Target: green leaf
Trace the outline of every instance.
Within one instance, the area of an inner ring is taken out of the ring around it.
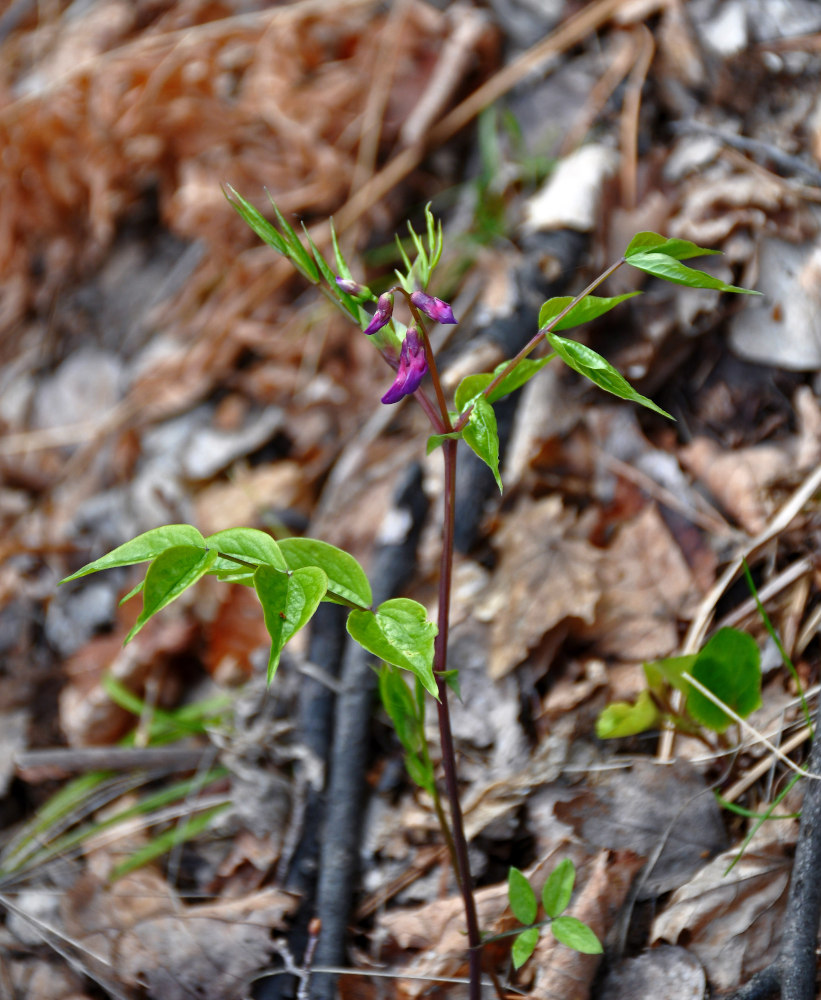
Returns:
[[[664,694],[665,685],[669,685],[686,695],[691,689],[689,682],[681,675],[686,672],[691,672],[692,667],[696,660],[698,654],[690,654],[683,656],[666,658],[643,664],[644,671],[650,691],[660,695]]]
[[[172,547],[186,545],[205,547],[204,537],[195,527],[185,524],[175,524],[162,526],[148,531],[123,544],[107,554],[88,564],[60,582],[66,583],[101,570],[140,563],[154,559],[165,550]]]
[[[698,654],[690,672],[694,678],[741,717],[745,717],[761,705],[761,679],[760,656],[757,645],[750,635],[731,628],[723,628],[713,636]],[[691,688],[687,696],[687,710],[695,721],[719,733],[724,732],[733,719],[698,690]]]
[[[535,921],[537,913],[537,901],[536,896],[526,877],[519,869],[511,866],[509,870],[508,881],[508,897],[511,910],[518,921],[526,925],[531,924]]]
[[[437,448],[441,446],[444,441],[450,439],[457,440],[463,438],[463,431],[455,431],[447,433],[431,435],[427,440],[426,450],[426,454],[431,454]]]
[[[426,690],[438,699],[438,692],[433,670],[434,640],[438,630],[436,625],[428,621],[425,608],[417,602],[404,598],[385,601],[375,611],[355,610],[348,616],[347,629],[352,638],[374,655],[396,666],[410,671],[418,677]]]
[[[593,931],[585,924],[573,917],[567,916],[561,916],[554,919],[550,924],[550,928],[554,936],[558,941],[575,950],[585,954],[599,954],[603,953],[602,945]]]
[[[145,581],[141,580],[125,595],[119,600],[118,605],[121,607],[143,590]]]
[[[223,190],[227,199],[237,212],[255,233],[265,242],[285,257],[289,257],[288,247],[286,242],[274,226],[249,202],[245,199],[230,185],[226,184]]]
[[[430,794],[434,795],[435,779],[432,764],[422,758],[417,754],[412,752],[408,752],[405,757],[405,766],[408,774],[413,782]]]
[[[338,241],[333,219],[332,217],[329,221],[330,232],[337,268],[337,272],[340,277],[352,280],[353,276],[341,250]]]
[[[267,533],[258,529],[246,527],[236,527],[217,532],[207,537],[204,542],[208,548],[216,549],[219,553],[259,565],[267,565],[286,573],[289,568],[276,541]],[[244,570],[253,573],[253,568],[245,567],[228,559],[218,557],[211,571],[232,570]]]
[[[382,703],[393,724],[401,744],[408,753],[415,753],[420,747],[420,742],[423,737],[416,712],[416,701],[398,669],[388,664],[383,664],[379,674],[379,690]]]
[[[483,460],[492,471],[500,492],[504,492],[499,470],[499,441],[495,414],[491,405],[485,398],[480,396],[475,399],[468,422],[463,429],[464,440],[479,458]]]
[[[520,388],[543,368],[554,356],[550,356],[539,359],[523,359],[515,367],[491,392],[486,398],[491,404]],[[492,373],[477,373],[464,377],[455,391],[454,401],[459,414],[508,366],[509,362],[504,362],[496,366]]]
[[[602,389],[619,397],[642,405],[666,417],[673,419],[670,414],[659,407],[651,400],[639,394],[609,362],[590,348],[577,342],[560,337],[549,331],[545,336],[560,358],[572,369],[587,378]]]
[[[293,570],[307,566],[316,566],[324,571],[328,579],[328,592],[325,598],[333,601],[337,598],[343,598],[338,603],[350,603],[362,608],[370,607],[373,599],[370,585],[364,570],[353,556],[325,542],[309,538],[290,538],[279,541],[279,546],[289,569]]]
[[[511,958],[515,969],[519,969],[530,958],[534,951],[539,939],[539,928],[534,927],[526,930],[519,934],[514,940],[511,952]]]
[[[542,895],[542,900],[545,911],[549,917],[556,918],[566,909],[569,904],[575,881],[575,868],[572,861],[566,858],[559,863],[550,875],[543,888]]]
[[[164,550],[154,559],[146,575],[143,593],[143,609],[136,622],[125,639],[126,644],[130,642],[152,616],[164,608],[207,573],[217,556],[216,550],[205,550],[201,547],[193,545],[179,545]]]
[[[282,650],[289,639],[310,620],[326,592],[328,581],[326,574],[320,568],[311,566],[295,569],[289,576],[267,566],[260,566],[254,577],[255,588],[263,609],[265,624],[272,641],[267,677],[268,683],[272,680],[277,668]]]
[[[573,307],[552,330],[557,331],[569,329],[593,320],[608,312],[624,301],[642,293],[634,291],[611,297],[600,297],[593,295],[588,295]],[[539,329],[544,328],[574,300],[572,296],[553,297],[545,302],[540,309],[539,318]]]
[[[600,739],[620,738],[638,734],[659,726],[662,717],[655,704],[649,691],[643,690],[639,694],[635,703],[615,702],[607,706],[599,715],[596,722],[596,736]]]
[[[647,231],[636,234],[630,242],[624,254],[625,259],[639,253],[649,252],[660,253],[678,260],[701,256],[718,254],[720,251],[700,247],[690,241],[681,239],[669,239],[656,233]]]
[[[690,268],[673,258],[664,254],[652,252],[636,252],[626,259],[627,263],[647,273],[671,282],[688,287],[709,289],[724,292],[759,295],[757,291],[730,285],[718,278],[696,269]]]
[[[312,283],[317,283],[319,279],[319,273],[316,266],[296,233],[279,209],[267,188],[266,193],[276,215],[288,249],[287,255],[295,267]]]

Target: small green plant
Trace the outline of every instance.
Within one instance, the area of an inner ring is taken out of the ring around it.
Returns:
[[[543,886],[541,900],[546,917],[537,923],[538,907],[537,896],[524,874],[515,867],[510,867],[508,879],[508,898],[511,911],[518,921],[526,927],[510,932],[515,935],[511,952],[511,956],[515,969],[520,968],[532,955],[538,942],[542,928],[547,927],[558,942],[586,954],[600,954],[604,949],[594,933],[587,925],[575,918],[564,914],[570,902],[575,882],[575,867],[570,859],[563,859],[553,870]]]
[[[430,323],[457,323],[450,305],[426,291],[443,250],[442,228],[427,208],[423,236],[409,229],[416,259],[401,250],[405,270],[397,273],[398,283],[378,297],[352,275],[331,227],[333,269],[305,230],[305,244],[274,204],[275,226],[233,189],[227,189],[228,200],[253,230],[332,300],[369,337],[395,375],[381,402],[390,406],[412,395],[427,415],[431,430],[426,449],[442,448],[444,467],[444,506],[437,622],[429,621],[424,606],[406,598],[392,598],[373,608],[370,583],[353,556],[318,539],[290,538],[277,542],[265,532],[249,527],[229,528],[204,538],[192,525],[167,525],[147,532],[73,573],[64,583],[107,568],[148,563],[145,578],[127,597],[142,593],[143,607],[127,642],[154,616],[205,575],[255,588],[271,641],[267,680],[275,675],[283,647],[311,618],[322,600],[347,606],[350,636],[386,665],[379,678],[383,701],[398,731],[412,779],[432,795],[464,903],[469,961],[471,1000],[479,1000],[481,980],[481,941],[462,819],[447,690],[458,683],[447,663],[453,552],[457,441],[462,440],[491,470],[501,491],[499,448],[494,403],[522,386],[556,358],[607,392],[669,417],[658,405],[637,392],[607,360],[583,344],[558,334],[604,314],[635,293],[601,298],[592,293],[623,264],[673,283],[723,292],[747,292],[681,262],[715,252],[685,241],[647,232],[635,236],[622,256],[576,296],[550,299],[541,309],[538,331],[515,357],[493,370],[465,377],[448,405],[427,331]],[[591,930],[563,913],[573,886],[573,866],[562,865],[550,879],[542,899],[555,936],[576,949],[599,950]],[[424,736],[425,694],[435,698],[441,745],[441,764],[451,819],[441,806],[436,773]],[[536,917],[526,891],[515,876],[515,914]],[[515,948],[519,965],[538,931],[535,925],[522,931]],[[407,323],[394,313],[396,299],[404,303]],[[413,692],[408,688],[398,671],[413,674]],[[551,353],[538,359],[529,357],[540,346]],[[429,397],[424,381],[428,380],[434,395]]]
[[[668,725],[683,734],[701,737],[703,728],[722,735],[734,720],[733,715],[744,719],[761,706],[761,672],[758,646],[750,635],[732,628],[722,628],[695,654],[663,659],[643,664],[647,687],[633,703],[616,702],[606,707],[597,720],[596,733],[599,738],[616,738],[634,735]],[[678,690],[684,697],[683,709],[676,711],[670,694]]]

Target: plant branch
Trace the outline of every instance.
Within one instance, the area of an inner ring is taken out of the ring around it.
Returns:
[[[519,363],[524,359],[539,345],[546,333],[552,331],[569,312],[580,302],[597,288],[626,261],[623,257],[610,266],[596,278],[581,292],[556,316],[536,333],[528,342],[508,363],[505,367],[484,389],[482,395],[487,398],[503,379],[507,377]],[[468,407],[460,416],[453,429],[459,431],[467,424],[472,407]]]

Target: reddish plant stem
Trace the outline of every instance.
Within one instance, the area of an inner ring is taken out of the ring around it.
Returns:
[[[455,483],[457,444],[456,440],[445,440],[442,445],[445,465],[444,500],[444,517],[439,587],[438,630],[434,650],[434,668],[436,672],[439,700],[437,704],[442,760],[447,796],[450,804],[452,832],[457,864],[457,875],[464,904],[469,952],[469,1000],[481,1000],[481,940],[472,885],[467,846],[460,802],[448,700],[448,687],[443,675],[447,668],[447,654],[454,543]]]

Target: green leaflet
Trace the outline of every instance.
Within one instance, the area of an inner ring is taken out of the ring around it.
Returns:
[[[546,914],[552,918],[558,917],[568,906],[571,898],[575,881],[575,868],[571,859],[565,858],[556,866],[543,887],[542,900]]]
[[[468,422],[462,432],[465,441],[478,457],[484,461],[492,471],[500,492],[503,492],[503,486],[499,471],[499,441],[495,414],[491,405],[484,397],[479,396],[475,398]]]
[[[195,527],[185,524],[175,524],[158,527],[143,533],[89,564],[64,579],[60,583],[66,583],[101,570],[135,564],[151,560],[170,547],[187,545],[205,548],[205,541],[202,535]]]
[[[623,399],[638,403],[672,420],[671,415],[658,406],[651,400],[638,393],[616,369],[600,355],[588,347],[577,342],[560,337],[552,332],[547,332],[546,337],[552,347],[563,361],[571,368],[590,380],[600,388]]]
[[[370,584],[364,571],[356,559],[348,553],[328,543],[313,538],[290,538],[279,541],[279,547],[290,570],[311,566],[320,567],[327,576],[328,582],[326,600],[353,605],[360,608],[368,608],[373,600]]]
[[[508,899],[511,910],[518,921],[523,924],[531,924],[536,920],[537,910],[537,902],[535,894],[526,877],[518,868],[510,867],[508,875]]]
[[[438,700],[438,690],[433,670],[434,640],[438,630],[435,624],[428,621],[425,608],[417,602],[406,598],[385,601],[373,612],[365,610],[353,610],[348,618],[347,629],[352,638],[375,656],[393,665],[410,671],[418,677],[426,690]]]
[[[272,641],[267,677],[269,684],[276,672],[282,650],[290,638],[310,620],[326,592],[328,581],[326,574],[320,568],[311,566],[295,569],[289,576],[267,566],[259,566],[254,577],[254,585],[263,609],[265,624]]]
[[[593,295],[588,295],[569,310],[559,323],[552,327],[553,332],[572,328],[600,317],[624,301],[642,293],[638,291],[634,291],[611,297],[600,297]],[[569,296],[551,298],[542,305],[539,315],[539,329],[545,327],[573,301],[573,297]]]
[[[205,550],[199,546],[189,545],[179,545],[166,549],[154,559],[146,575],[143,591],[143,609],[136,622],[125,639],[126,644],[130,642],[152,616],[164,608],[207,573],[217,557],[217,550]]]

